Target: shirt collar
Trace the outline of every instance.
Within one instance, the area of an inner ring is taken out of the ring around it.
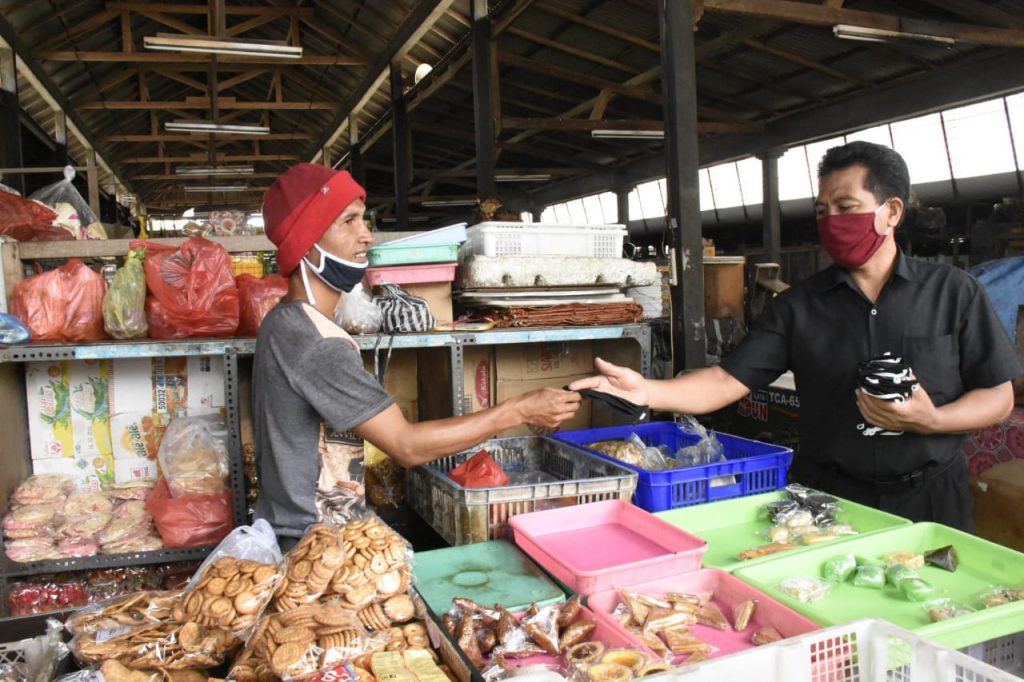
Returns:
[[[821,272],[815,287],[822,292],[829,290],[841,284],[845,284],[855,289],[858,289],[847,269],[832,265]],[[915,281],[920,278],[915,260],[906,256],[902,250],[898,248],[896,267],[893,276],[909,281]]]

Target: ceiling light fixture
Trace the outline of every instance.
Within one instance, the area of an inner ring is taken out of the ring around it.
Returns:
[[[165,130],[169,132],[188,132],[221,134],[269,135],[270,127],[265,126],[242,124],[220,124],[208,121],[177,120],[165,122]]]
[[[235,166],[179,166],[175,168],[175,174],[182,176],[227,176],[250,175],[254,174],[254,167],[251,165],[239,165]]]
[[[955,39],[951,37],[873,28],[840,24],[833,27],[835,37],[842,39],[881,43],[903,39],[934,42],[949,45],[955,44]]]
[[[624,139],[624,138],[657,140],[664,139],[664,130],[639,130],[633,129],[629,130],[603,129],[596,129],[591,131],[591,137],[594,139]]]
[[[212,185],[210,186],[185,186],[183,190],[187,193],[223,193],[246,192],[250,190],[246,185]]]
[[[421,206],[426,207],[444,207],[467,206],[473,206],[477,205],[478,201],[474,199],[454,199],[452,200],[426,200],[421,202]]]
[[[237,39],[226,39],[214,36],[179,35],[159,33],[155,36],[145,36],[143,45],[148,49],[164,51],[183,52],[292,59],[302,58],[304,48],[290,45],[282,41],[260,41]]]
[[[495,182],[538,182],[549,181],[552,177],[550,174],[539,173],[535,174],[495,174]]]

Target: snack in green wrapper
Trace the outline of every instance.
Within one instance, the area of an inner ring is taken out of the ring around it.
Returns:
[[[916,602],[923,602],[935,598],[936,594],[936,589],[925,580],[918,578],[905,578],[899,582],[899,588],[903,594],[908,600]]]
[[[880,589],[884,588],[886,580],[885,575],[885,570],[879,566],[867,564],[858,566],[853,578],[853,585],[857,587],[867,587],[876,589]]]
[[[104,296],[103,305],[104,328],[109,335],[116,339],[132,339],[146,337],[148,329],[145,307],[145,301],[147,289],[143,264],[145,253],[145,248],[130,249],[125,259],[124,265],[116,271],[111,286]]]
[[[917,578],[917,571],[907,568],[900,564],[895,564],[885,569],[885,575],[887,582],[895,587],[899,587],[901,581],[908,578]]]
[[[827,580],[834,582],[843,582],[849,579],[853,574],[857,567],[857,561],[853,554],[845,554],[847,555],[838,556],[826,561],[822,568],[822,576]]]

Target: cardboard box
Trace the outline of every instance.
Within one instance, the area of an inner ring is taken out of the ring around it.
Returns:
[[[445,325],[453,323],[453,303],[451,282],[439,282],[437,283],[415,284],[404,284],[401,288],[411,295],[425,299],[438,325]]]
[[[593,375],[593,363],[592,344],[588,341],[561,343],[516,344],[497,346],[495,350],[496,378],[497,382],[547,380],[558,377],[576,377]],[[557,387],[563,386],[569,382],[563,381]]]
[[[592,373],[583,374],[566,377],[551,377],[526,381],[512,380],[503,380],[499,377],[496,387],[496,399],[499,403],[509,398],[534,390],[547,387],[556,388],[561,388],[566,384],[576,379],[582,378]],[[563,423],[558,430],[566,431],[591,428],[591,401],[584,400],[576,414],[573,418]],[[526,435],[546,435],[547,430],[527,425],[522,425],[500,433],[497,437],[508,437]]]
[[[72,410],[70,398],[69,376],[66,361],[30,362],[26,368],[26,401],[29,426],[30,448],[32,459],[74,457],[74,448],[71,418]]]
[[[123,485],[146,482],[155,482],[159,476],[158,465],[156,461],[145,458],[127,459],[114,460],[114,481],[116,485]]]
[[[193,416],[218,412],[225,407],[223,358],[207,356],[190,356],[186,357],[157,357],[149,359],[135,359],[115,360],[110,367],[109,396],[111,414],[146,411],[144,406],[152,405],[152,414],[172,417],[181,412]]]
[[[133,460],[139,458],[144,458],[155,461],[157,457],[159,446],[170,420],[168,417],[147,412],[122,412],[111,416],[110,421],[111,437],[114,460]]]
[[[975,531],[978,536],[1019,551],[1024,551],[1024,509],[1021,505],[1021,501],[1024,497],[1024,459],[1014,459],[995,465],[972,478],[972,491],[975,496]]]
[[[418,421],[418,402],[419,398],[418,383],[418,362],[416,349],[399,349],[391,352],[389,361],[387,348],[379,351],[379,361],[382,366],[387,363],[384,380],[384,389],[393,398],[407,420],[413,422]],[[372,374],[374,373],[374,361],[373,352],[367,352],[363,354],[364,367]]]
[[[32,461],[32,474],[56,473],[68,475],[73,479],[78,490],[95,492],[109,486],[114,481],[113,460],[99,455],[85,457],[62,457],[38,459]]]
[[[74,456],[83,458],[99,455],[108,460],[112,455],[108,401],[109,362],[105,360],[98,361],[75,361],[66,363],[68,370],[68,382],[72,412],[71,418]]]

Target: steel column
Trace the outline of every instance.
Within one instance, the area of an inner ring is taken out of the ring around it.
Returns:
[[[488,14],[487,0],[472,0],[472,53],[475,144],[476,150],[477,193],[480,198],[493,197],[496,192],[495,178],[494,111],[494,89],[496,85],[491,77],[494,52],[491,36],[491,26]]]
[[[781,223],[779,197],[778,159],[781,155],[781,150],[773,150],[759,156],[762,162],[763,196],[762,218],[763,244],[767,262],[781,264]]]
[[[403,87],[403,80],[400,60],[396,59],[391,62],[390,69],[391,95],[393,111],[394,169],[396,230],[408,229],[409,221],[409,190],[412,173],[412,154],[410,133]]]

